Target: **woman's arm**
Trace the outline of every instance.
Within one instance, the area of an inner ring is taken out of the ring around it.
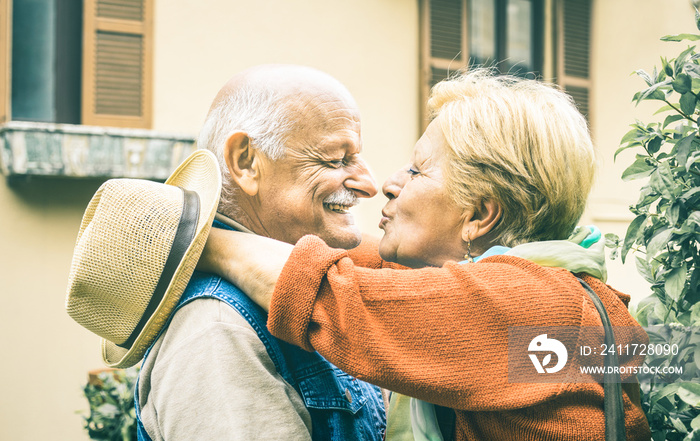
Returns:
[[[212,228],[204,250],[197,266],[197,270],[218,274],[230,281],[241,289],[255,302],[268,312],[273,291],[280,274],[293,248],[290,244],[261,236],[216,228]]]
[[[199,269],[217,272],[236,284],[269,311],[268,327],[274,336],[309,350],[315,350],[343,370],[359,378],[395,391],[449,407],[476,410],[522,407],[555,397],[561,391],[561,384],[535,384],[528,386],[508,382],[508,326],[581,326],[583,301],[582,290],[573,275],[562,269],[547,269],[517,257],[496,256],[475,264],[463,265],[448,263],[444,267],[397,271],[372,264],[369,269],[357,266],[356,262],[374,263],[376,251],[362,246],[350,252],[329,247],[315,236],[305,236],[294,246],[255,236],[215,230]],[[636,326],[620,301],[615,299],[629,323],[621,321],[615,325]],[[532,388],[532,395],[519,393],[520,401],[513,401],[514,388],[521,392],[523,387]],[[593,289],[608,291],[599,281]]]
[[[218,274],[237,286],[264,310],[269,311],[270,304],[275,285],[285,264],[293,249],[293,245],[262,236],[212,227],[207,242],[197,266],[197,270]],[[377,250],[377,239],[367,237],[358,248],[349,251],[337,250],[349,258],[358,266],[377,269],[383,268],[406,269],[400,265],[384,261],[380,257]]]

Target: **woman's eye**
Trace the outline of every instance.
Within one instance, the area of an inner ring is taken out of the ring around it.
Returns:
[[[417,170],[412,167],[414,166],[410,166],[407,171],[411,176],[415,176],[421,173]]]

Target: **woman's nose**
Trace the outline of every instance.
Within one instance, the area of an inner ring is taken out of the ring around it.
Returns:
[[[384,183],[382,187],[382,191],[385,196],[390,200],[398,197],[408,177],[405,168],[402,168],[389,177]]]

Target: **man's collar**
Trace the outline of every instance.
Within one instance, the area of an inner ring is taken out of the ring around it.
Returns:
[[[247,233],[256,234],[238,222],[218,212],[217,212],[215,216],[215,220],[235,230]]]

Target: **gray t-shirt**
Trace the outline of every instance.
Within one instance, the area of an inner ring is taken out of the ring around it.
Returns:
[[[144,427],[153,441],[170,441],[204,439],[213,440],[311,440],[311,418],[299,394],[278,373],[263,344],[249,323],[227,304],[217,299],[204,298],[194,300],[177,311],[166,332],[157,340],[142,367],[139,378],[139,400]]]

